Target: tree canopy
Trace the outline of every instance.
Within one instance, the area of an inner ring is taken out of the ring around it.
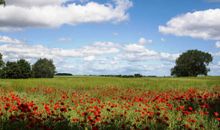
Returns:
[[[30,78],[31,76],[32,71],[31,73],[31,67],[30,63],[23,59],[19,59],[21,60],[17,61],[18,67],[19,65],[20,73],[19,78]]]
[[[30,63],[29,63],[23,59],[20,60],[16,62],[12,62],[8,61],[4,67],[2,68],[1,73],[1,77],[4,78],[10,78],[14,79],[25,78],[30,78],[31,76],[31,68]]]
[[[20,79],[33,78],[31,77],[38,78],[53,78],[55,73],[55,67],[52,60],[49,60],[45,58],[44,59],[40,59],[33,65],[33,69],[31,66],[29,62],[24,59],[19,59],[21,60],[10,62],[12,61],[7,61],[7,63],[5,64],[2,58],[2,54],[0,52],[0,78],[16,79]]]
[[[18,65],[16,62],[9,62],[9,60],[6,64],[6,65],[3,69],[3,73],[2,78],[7,78],[18,79],[21,73]]]
[[[55,73],[55,69],[56,69],[54,65],[52,60],[49,60],[45,58],[44,59],[40,59],[34,64],[32,69],[33,75],[33,77],[38,78],[53,78]]]
[[[180,77],[181,76],[191,76],[206,75],[210,70],[206,67],[208,66],[211,61],[212,63],[213,57],[212,58],[211,54],[197,50],[187,50],[189,51],[185,52],[179,56],[179,57],[176,61],[176,65],[175,67],[171,69],[171,75]]]
[[[0,52],[0,68],[4,67],[4,62],[2,58],[2,54]]]

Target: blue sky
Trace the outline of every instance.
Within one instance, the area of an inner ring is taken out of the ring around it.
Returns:
[[[210,65],[211,70],[210,75],[220,75],[220,14],[220,1],[216,0],[183,0],[185,1],[173,0],[166,1],[158,0],[74,0],[70,1],[58,0],[34,0],[30,2],[29,0],[6,0],[7,6],[0,8],[0,51],[4,56],[5,61],[23,58],[33,63],[39,58],[42,57],[53,59],[57,67],[57,72],[70,72],[74,74],[129,74],[140,73],[146,75],[170,75],[170,70],[175,64],[175,59],[183,52],[190,49],[197,49],[211,53],[214,57],[214,61]]]

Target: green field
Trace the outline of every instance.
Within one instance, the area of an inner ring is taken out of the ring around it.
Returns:
[[[164,78],[127,78],[105,77],[56,77],[51,79],[1,79],[0,82],[0,129],[14,129],[18,128],[23,129],[80,129],[84,130],[91,129],[107,129],[111,130],[118,129],[142,129],[163,130],[167,129],[171,130],[182,129],[211,129],[216,130],[220,128],[220,77]]]
[[[194,78],[196,77],[190,78],[128,78],[106,77],[85,77],[81,76],[83,77],[57,77],[50,79],[14,79],[16,80],[10,79],[0,79],[0,87],[3,88],[12,88],[13,90],[20,91],[25,88],[34,87],[51,87],[65,89],[91,89],[94,87],[99,87],[103,88],[108,87],[129,88],[138,88],[146,90],[157,90],[178,89],[185,89],[193,87],[193,88],[206,89],[210,89],[217,86],[220,86],[220,77],[202,77]]]

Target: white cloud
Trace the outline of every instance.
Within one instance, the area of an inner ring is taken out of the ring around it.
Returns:
[[[129,45],[125,45],[124,50],[129,53],[137,53],[144,52],[145,51],[145,47],[143,45],[135,44],[127,44]]]
[[[5,36],[0,36],[0,42],[4,43],[8,43],[21,44],[25,42],[15,39]]]
[[[220,70],[220,62],[216,63],[211,63],[209,66],[210,70],[209,74],[219,76]]]
[[[87,61],[91,61],[95,60],[95,56],[91,55],[91,56],[84,57],[84,60]]]
[[[153,41],[149,39],[149,40],[142,37],[142,38],[139,39],[139,44],[142,45],[149,44],[147,43],[152,43]]]
[[[178,36],[189,36],[193,38],[198,38],[208,40],[208,39],[213,40],[220,40],[220,9],[209,9],[207,10],[201,11],[197,11],[190,13],[190,12],[173,18],[167,22],[168,23],[164,26],[159,26],[159,30],[161,33],[168,34],[172,34]]]
[[[220,41],[217,41],[216,43],[216,47],[219,48],[220,48]]]
[[[164,60],[173,61],[180,55],[178,54],[172,54],[163,52],[159,52],[152,50],[148,49],[144,46],[139,44],[139,43],[135,44],[129,44],[125,45],[123,49],[124,53],[121,54],[120,57],[121,58],[125,60],[127,60],[133,62],[145,61],[150,59],[153,60]]]
[[[0,36],[0,42],[5,43],[5,44],[0,45],[0,52],[5,56],[4,58],[5,60],[18,59],[22,58],[35,60],[41,58],[47,58],[56,60],[60,60],[64,58],[84,58],[84,60],[89,61],[93,60],[96,56],[108,54],[113,54],[119,52],[119,45],[109,42],[97,42],[93,44],[89,45],[76,49],[72,49],[52,48],[48,48],[44,46],[40,45],[30,45],[19,40],[15,39],[5,36]]]
[[[73,3],[66,6],[62,6],[60,0],[53,0],[47,1],[39,0],[41,1],[35,0],[31,1],[27,0],[22,0],[21,2],[18,0],[11,0],[9,5],[5,6],[6,7],[0,6],[0,31],[12,31],[21,30],[25,28],[34,27],[46,27],[50,28],[55,27],[59,27],[65,24],[71,25],[75,25],[83,23],[88,23],[111,22],[120,22],[128,19],[129,15],[126,11],[132,6],[132,2],[128,0],[114,0],[114,4],[101,4],[94,2],[89,2],[84,5],[77,4]]]
[[[138,43],[141,45],[144,45],[148,43],[152,43],[153,41],[154,40],[149,40],[142,37],[143,38],[140,38]]]
[[[117,53],[121,50],[119,50],[120,45],[110,42],[97,42],[91,45],[85,46],[80,49],[79,50],[80,53],[82,53],[87,56],[94,55],[101,55],[106,54]]]
[[[46,58],[53,59],[56,65],[59,72],[71,72],[79,74],[125,74],[138,72],[145,71],[151,71],[154,69],[159,70],[158,67],[167,68],[164,66],[157,66],[151,67],[144,65],[140,65],[150,62],[155,61],[160,62],[157,64],[161,64],[161,62],[173,62],[178,55],[179,54],[173,54],[162,52],[158,52],[153,50],[147,49],[144,45],[140,45],[139,42],[132,44],[123,44],[108,42],[96,42],[92,44],[80,47],[80,48],[69,49],[55,48],[49,48],[42,45],[30,44],[23,42],[18,42],[19,40],[12,38],[4,36],[0,36],[4,41],[0,46],[0,51],[3,55],[3,59],[6,61],[10,60],[14,61],[18,59],[23,58],[31,62],[31,63],[35,62],[38,58]],[[139,68],[135,66],[138,64]],[[72,69],[76,67],[78,69]]]
[[[157,52],[146,48],[142,45],[138,44],[129,44],[121,45],[116,43],[108,42],[96,42],[90,45],[84,46],[80,48],[74,49],[51,48],[48,48],[44,46],[40,45],[30,45],[26,43],[19,41],[19,40],[4,36],[1,36],[0,41],[1,41],[7,44],[0,45],[0,51],[4,54],[10,59],[10,58],[14,59],[15,58],[31,58],[35,59],[43,57],[47,58],[56,59],[61,59],[65,57],[74,58],[82,58],[87,61],[91,61],[95,59],[97,55],[98,56],[108,55],[115,54],[119,57],[123,58],[125,60],[129,60],[134,59],[138,60],[151,59],[155,58],[155,57],[163,59],[172,60],[176,57],[176,55],[162,52]]]
[[[212,54],[215,56],[220,56],[220,52],[218,52],[216,53]]]
[[[35,6],[39,6],[54,5],[60,5],[62,2],[62,0],[6,0],[6,2],[8,6],[12,5],[17,6],[22,6],[26,7]]]

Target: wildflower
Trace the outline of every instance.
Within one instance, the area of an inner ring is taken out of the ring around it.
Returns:
[[[193,111],[193,108],[191,107],[187,108],[191,111]]]
[[[219,115],[219,113],[218,112],[214,112],[215,117],[218,117]]]

